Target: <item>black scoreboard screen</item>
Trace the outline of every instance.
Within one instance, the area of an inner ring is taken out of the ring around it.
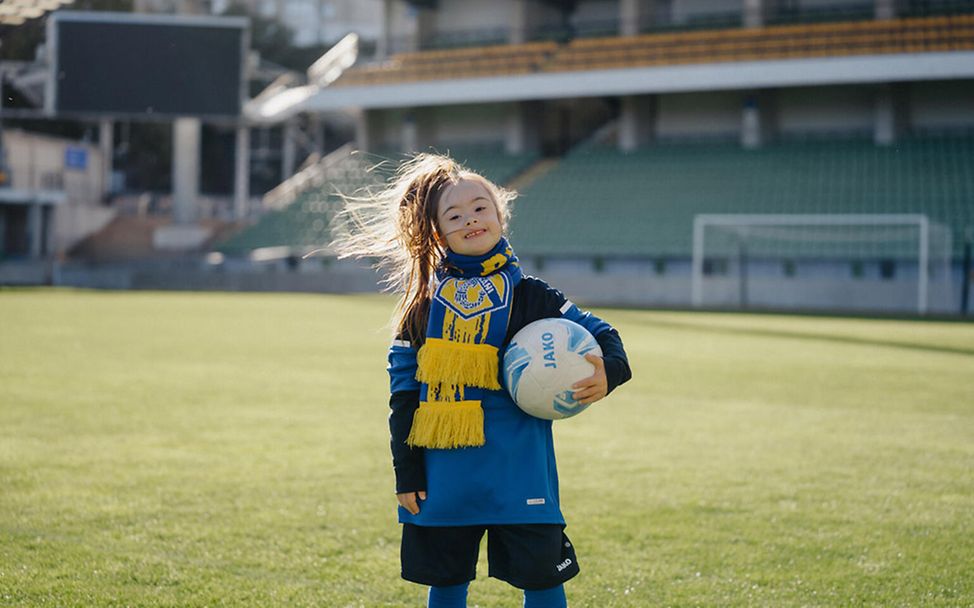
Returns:
[[[202,17],[113,13],[55,12],[48,24],[48,43],[52,62],[48,85],[48,109],[60,113],[127,114],[157,114],[173,116],[212,116],[232,117],[240,115],[244,86],[244,63],[248,41],[248,21],[238,17]]]

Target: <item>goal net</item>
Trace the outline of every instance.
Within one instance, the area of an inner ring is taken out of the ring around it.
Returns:
[[[950,229],[921,214],[872,214],[774,215],[754,214],[704,215],[694,217],[691,290],[693,305],[699,307],[793,307],[797,308],[911,310],[923,315],[932,307],[947,307],[952,294],[951,275],[952,238]]]

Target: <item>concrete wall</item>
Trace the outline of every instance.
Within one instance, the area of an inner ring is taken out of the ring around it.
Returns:
[[[672,0],[670,17],[673,23],[684,23],[691,20],[695,17],[733,12],[741,13],[743,10],[743,0]]]
[[[800,87],[775,90],[775,96],[778,132],[783,135],[809,133],[870,132],[873,128],[875,117],[875,89],[867,86],[832,86],[828,87]]]
[[[660,95],[657,119],[657,134],[658,138],[677,137],[719,136],[736,137],[740,134],[743,98],[743,93],[738,91],[721,92],[693,93]]]
[[[66,252],[82,239],[98,231],[108,224],[117,214],[114,208],[93,205],[69,201],[64,204],[54,207],[53,230],[51,248],[52,252]]]
[[[390,8],[390,35],[394,39],[393,50],[396,51],[403,50],[400,47],[401,39],[415,35],[415,16],[418,10],[401,0],[394,0]]]
[[[966,128],[974,127],[974,80],[961,80],[957,81],[910,82],[909,110],[912,126],[917,129]]]
[[[72,200],[90,202],[99,200],[104,193],[102,181],[103,161],[97,144],[81,142],[47,135],[31,133],[19,129],[5,130],[2,137],[7,151],[7,158],[11,174],[11,186],[16,189],[49,190],[63,191]],[[86,157],[86,167],[82,169],[68,167],[65,158],[67,148],[83,150]]]
[[[4,130],[3,139],[11,174],[11,187],[20,190],[50,190],[64,192],[67,200],[54,208],[53,225],[48,249],[52,252],[60,252],[68,249],[81,239],[96,231],[108,223],[115,214],[113,209],[103,206],[101,202],[107,184],[102,184],[103,160],[97,144],[87,143],[19,130]],[[67,166],[65,155],[69,148],[84,150],[86,158],[86,168],[82,169]]]
[[[650,262],[606,261],[601,272],[595,272],[590,261],[562,261],[548,260],[539,272],[531,261],[524,261],[525,272],[541,277],[573,299],[592,304],[623,306],[664,306],[689,307],[691,299],[688,260],[667,261],[665,274],[658,275]],[[832,276],[804,276],[789,279],[778,276],[749,276],[747,283],[747,301],[750,308],[817,310],[841,310],[866,312],[913,313],[917,308],[917,284],[914,276],[904,273],[891,280],[884,280],[870,273],[859,279],[850,278],[847,272],[844,277]],[[931,279],[928,312],[932,314],[955,314],[959,311],[961,279],[959,269],[954,267],[950,282]],[[704,282],[704,306],[720,308],[737,308],[741,300],[740,281],[737,276],[707,277]]]
[[[799,0],[798,5],[802,8],[855,8],[870,4],[869,0]]]
[[[319,260],[307,260],[292,270],[282,261],[259,265],[212,267],[200,262],[183,263],[178,269],[167,268],[165,264],[88,266],[74,263],[58,264],[47,262],[0,263],[0,285],[34,285],[43,284],[110,289],[150,289],[252,291],[290,291],[336,293],[377,292],[379,278],[371,269],[360,263],[323,263]],[[579,305],[597,305],[647,307],[690,307],[689,260],[667,260],[665,271],[660,275],[650,260],[605,260],[601,272],[595,272],[591,259],[546,259],[540,268],[535,258],[524,256],[522,265],[526,274],[541,277]],[[795,279],[761,275],[749,278],[747,286],[749,307],[754,308],[913,314],[916,310],[916,281],[907,272],[893,280],[882,280],[870,272],[859,279],[813,274]],[[738,308],[740,300],[740,282],[736,276],[707,277],[704,286],[704,305],[714,308]],[[930,314],[958,314],[961,299],[959,266],[952,268],[950,288],[943,281],[933,280],[930,286]]]
[[[371,131],[369,135],[369,152],[382,151],[388,149],[400,150],[402,139],[402,128],[404,112],[400,108],[391,110],[369,110],[369,121]]]
[[[460,144],[502,144],[505,139],[508,117],[511,110],[511,104],[465,104],[454,106],[444,106],[437,108],[431,108],[435,130],[435,145],[439,147]]]
[[[596,23],[614,22],[618,20],[619,16],[619,4],[618,0],[580,0],[572,17],[572,22],[583,27],[587,24]]]
[[[115,289],[206,290],[229,291],[287,291],[337,293],[373,292],[379,291],[378,276],[363,263],[330,261],[326,266],[317,258],[299,262],[298,268],[292,270],[284,260],[259,264],[227,264],[223,266],[210,266],[201,260],[161,261],[140,263],[93,265],[73,262],[60,264],[0,264],[0,284],[51,284],[63,286]]]
[[[511,21],[512,4],[508,1],[496,2],[486,2],[479,0],[452,0],[444,2],[440,2],[436,14],[436,31],[448,34],[452,32],[476,30],[507,29]]]

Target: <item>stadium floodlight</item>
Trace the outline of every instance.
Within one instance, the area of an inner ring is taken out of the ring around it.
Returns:
[[[350,33],[332,47],[309,67],[307,73],[309,84],[301,86],[290,86],[293,82],[293,77],[283,76],[277,79],[256,97],[245,103],[244,112],[248,119],[261,123],[277,123],[285,121],[299,112],[306,101],[319,93],[321,89],[335,81],[342,73],[357,61],[359,36],[354,33]]]
[[[321,90],[313,85],[298,86],[293,88],[281,87],[275,87],[271,85],[257,97],[247,102],[244,106],[244,113],[250,120],[263,123],[272,123],[284,121],[296,112],[295,108]]]
[[[309,67],[307,71],[309,83],[322,87],[326,87],[337,79],[342,73],[356,62],[358,55],[359,38],[357,34],[350,33],[332,47]]]
[[[711,274],[720,274],[718,260],[729,266],[736,257],[739,300],[742,305],[748,305],[748,268],[762,261],[788,259],[793,266],[796,260],[835,266],[848,261],[860,267],[865,260],[903,259],[916,266],[916,312],[924,315],[929,309],[931,277],[931,268],[936,267],[943,286],[949,295],[952,242],[950,229],[933,221],[922,214],[699,214],[694,217],[693,227],[691,295],[693,306],[698,307],[705,305],[705,263],[711,261]],[[834,301],[833,306],[840,306],[844,302]]]

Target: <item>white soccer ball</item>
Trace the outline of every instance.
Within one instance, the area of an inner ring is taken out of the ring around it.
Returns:
[[[521,329],[513,338],[504,354],[504,377],[507,389],[515,403],[526,413],[537,418],[552,420],[570,417],[579,414],[589,406],[573,399],[572,384],[594,374],[595,366],[583,357],[590,352],[602,357],[602,350],[593,336],[582,326],[566,319],[549,318],[533,322]]]

